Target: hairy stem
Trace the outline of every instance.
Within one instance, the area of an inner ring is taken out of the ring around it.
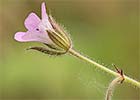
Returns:
[[[102,65],[97,63],[97,62],[94,61],[84,56],[77,52],[73,49],[70,49],[69,52],[70,54],[82,60],[92,64],[98,67],[99,69],[104,71],[116,77],[120,76],[119,75],[117,72],[113,71],[110,69],[109,69]],[[139,88],[140,88],[140,82],[137,81],[125,75],[124,76],[125,82],[129,83]]]

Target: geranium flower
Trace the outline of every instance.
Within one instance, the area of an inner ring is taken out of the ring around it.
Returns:
[[[45,3],[43,2],[41,6],[41,18],[42,16],[41,20],[35,13],[31,12],[25,20],[24,24],[27,30],[27,32],[17,32],[14,37],[15,39],[16,40],[20,42],[40,42],[48,46],[50,48],[37,47],[33,47],[29,49],[34,49],[40,51],[50,54],[62,54],[68,51],[71,47],[71,41],[69,37],[65,31],[61,26],[56,23],[52,16],[47,14],[46,11]]]
[[[36,50],[52,55],[59,55],[66,54],[67,52],[72,55],[78,58],[91,64],[92,64],[98,68],[102,71],[104,71],[110,74],[111,75],[116,76],[121,75],[121,80],[120,78],[119,82],[123,82],[125,79],[125,82],[132,84],[132,85],[137,87],[140,88],[140,82],[137,81],[125,75],[123,75],[122,71],[117,69],[118,73],[111,70],[104,66],[90,59],[85,56],[84,56],[72,48],[72,44],[70,38],[62,27],[56,23],[52,16],[47,14],[46,11],[45,3],[43,1],[41,8],[42,12],[41,17],[42,15],[42,19],[41,19],[34,13],[33,12],[29,14],[27,18],[26,18],[24,23],[26,28],[29,31],[25,32],[16,32],[14,39],[20,42],[40,42],[46,45],[47,47],[48,48],[40,47],[32,47],[28,49],[32,49]],[[118,84],[118,81],[117,82]],[[108,96],[107,97],[108,99]]]

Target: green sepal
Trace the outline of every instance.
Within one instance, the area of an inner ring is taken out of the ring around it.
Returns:
[[[57,56],[62,55],[66,53],[65,51],[57,51],[49,49],[42,47],[31,47],[26,50],[28,50],[33,49],[31,50],[36,50],[46,54],[51,55]]]

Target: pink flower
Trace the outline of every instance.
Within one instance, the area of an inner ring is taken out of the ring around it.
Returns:
[[[63,52],[63,53],[68,51],[71,47],[71,41],[69,37],[65,31],[61,26],[56,23],[52,16],[51,16],[46,13],[46,9],[44,1],[41,6],[41,17],[42,17],[41,19],[34,13],[33,12],[29,14],[27,18],[25,20],[24,24],[27,30],[26,32],[17,32],[14,37],[15,39],[16,40],[20,42],[40,42],[45,44],[51,49],[39,47],[34,47],[30,49],[34,49],[40,51],[44,50],[42,51],[44,52],[54,50],[56,50],[52,52],[56,52],[57,50],[57,53]]]
[[[53,43],[49,37],[47,32],[45,31],[47,30],[51,30],[53,31],[52,25],[50,24],[48,16],[46,12],[45,3],[43,2],[41,7],[42,13],[42,19],[41,19],[34,13],[33,12],[29,14],[27,18],[25,20],[24,24],[26,28],[29,31],[25,32],[18,32],[16,33],[14,38],[16,38],[14,39],[20,42],[26,42],[33,41],[40,42],[48,44],[53,44]]]

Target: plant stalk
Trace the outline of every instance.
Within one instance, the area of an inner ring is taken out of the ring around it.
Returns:
[[[101,70],[106,72],[116,77],[117,77],[121,74],[116,73],[118,72],[113,71],[110,69],[109,69],[106,67],[100,64],[99,64],[96,62],[82,55],[78,52],[71,48],[69,51],[70,54],[82,60],[92,64],[96,66]],[[137,81],[125,75],[124,76],[124,80],[125,78],[124,82],[129,83],[139,88],[140,88],[140,82]]]

